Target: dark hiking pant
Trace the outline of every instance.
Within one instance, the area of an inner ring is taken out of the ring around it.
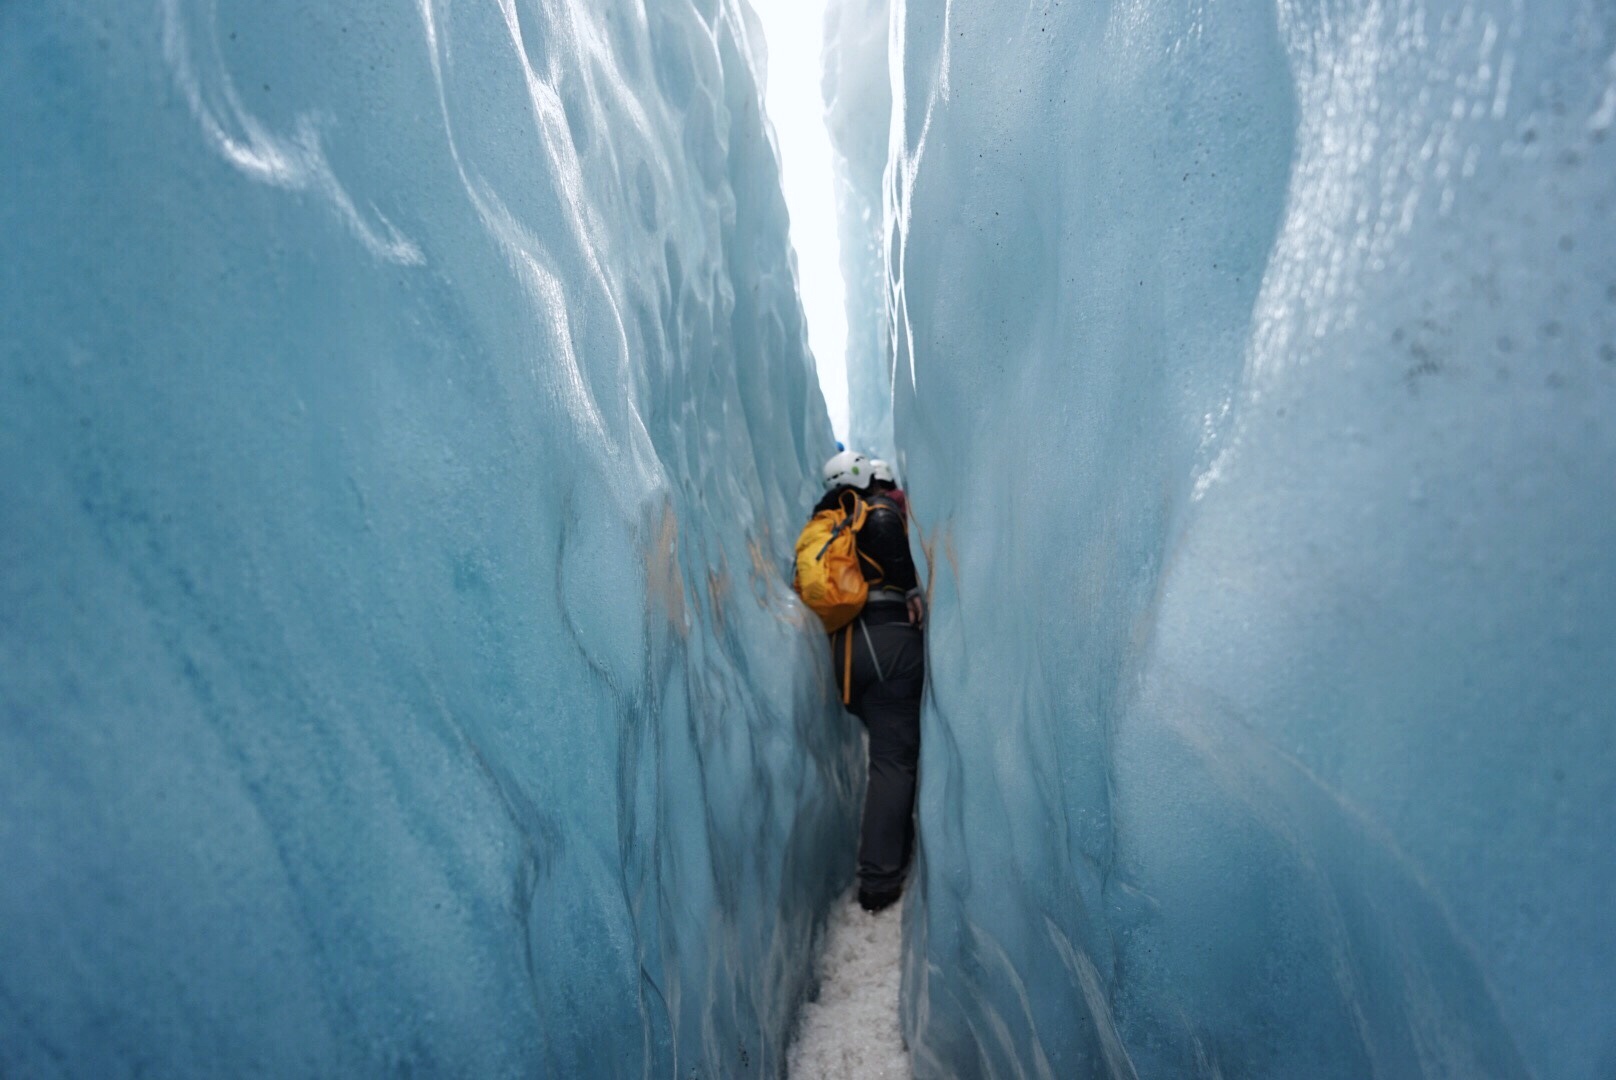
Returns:
[[[924,651],[921,630],[909,624],[904,604],[871,604],[853,624],[832,636],[833,656],[839,681],[846,669],[847,634],[852,638],[850,711],[861,719],[869,736],[868,780],[858,857],[858,876],[861,888],[876,895],[899,892],[913,845],[913,819],[920,737],[919,713],[924,679]]]

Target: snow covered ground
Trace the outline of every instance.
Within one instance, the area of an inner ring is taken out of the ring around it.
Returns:
[[[789,1053],[789,1076],[794,1080],[894,1080],[911,1077],[909,1058],[903,1044],[898,1021],[903,903],[874,915],[864,912],[849,893],[833,914],[826,941],[818,962],[819,997],[804,1007],[798,1036]]]

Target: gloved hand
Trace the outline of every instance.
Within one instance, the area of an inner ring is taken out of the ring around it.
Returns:
[[[906,594],[906,599],[909,622],[918,628],[922,627],[926,616],[925,598],[918,587]]]

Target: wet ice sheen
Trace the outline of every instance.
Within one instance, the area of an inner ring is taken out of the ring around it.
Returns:
[[[779,1072],[794,1008],[809,981],[814,924],[849,878],[860,770],[855,736],[829,698],[821,636],[789,595],[780,572],[831,432],[806,352],[772,150],[759,113],[757,28],[739,3],[428,0],[330,5],[96,0],[0,9],[1,234],[0,560],[0,1072],[8,1076],[730,1076]]]
[[[1577,0],[969,4],[894,0],[893,152],[884,183],[845,205],[882,205],[895,379],[852,406],[854,418],[891,413],[934,576],[920,804],[922,856],[906,939],[904,1025],[920,1077],[1606,1077],[1616,1074],[1616,817],[1616,497],[1616,144],[1607,136],[1616,86],[1610,5]],[[835,74],[837,137],[851,161],[885,129],[881,88],[858,103],[844,56]],[[861,41],[869,0],[842,0],[831,23]]]

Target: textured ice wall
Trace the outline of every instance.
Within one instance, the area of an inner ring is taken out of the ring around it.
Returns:
[[[0,114],[5,166],[0,212],[0,483],[0,1074],[22,1076],[206,1075],[741,1076],[780,1070],[785,1029],[811,969],[811,929],[850,875],[859,749],[828,698],[820,633],[787,592],[779,572],[831,433],[804,346],[774,154],[759,112],[757,30],[738,2],[467,0],[322,4],[98,1],[0,5]]]
[[[908,0],[893,15],[899,74],[890,212],[896,432],[935,572],[920,810],[923,859],[908,914],[905,1027],[922,1076],[1605,1077],[1616,1074],[1616,724],[1616,89],[1616,23],[1608,2],[1478,0],[982,5]]]

